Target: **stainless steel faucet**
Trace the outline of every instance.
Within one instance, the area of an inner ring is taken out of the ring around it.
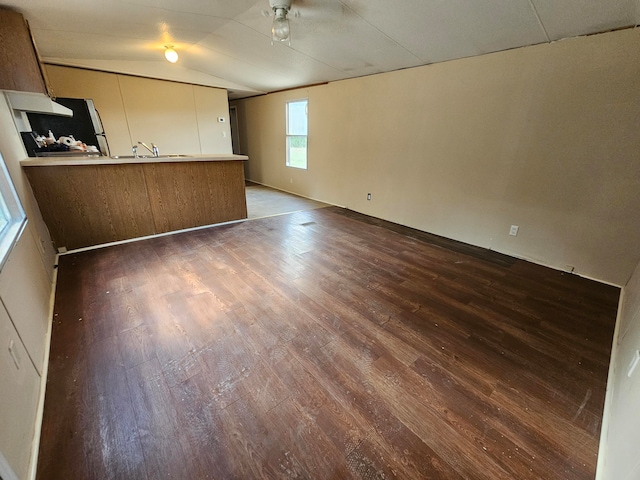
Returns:
[[[153,143],[151,143],[152,148],[151,148],[146,144],[144,142],[138,141],[138,144],[142,145],[144,147],[155,157],[159,157],[159,150],[157,146]],[[137,155],[136,150],[134,150],[134,155],[138,156]]]

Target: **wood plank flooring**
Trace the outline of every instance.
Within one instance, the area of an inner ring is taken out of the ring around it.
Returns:
[[[246,182],[247,218],[252,219],[294,212],[326,207],[330,205],[323,203],[251,182]]]
[[[38,479],[342,479],[594,479],[607,373],[619,289],[332,207],[217,227],[60,257],[51,352],[38,471]]]

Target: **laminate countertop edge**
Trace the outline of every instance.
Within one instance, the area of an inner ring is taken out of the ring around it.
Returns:
[[[129,164],[164,163],[205,162],[247,161],[249,156],[230,154],[203,154],[201,155],[192,155],[176,157],[169,156],[161,157],[117,158],[100,156],[72,157],[44,157],[30,158],[20,161],[21,167],[56,166],[108,165]]]

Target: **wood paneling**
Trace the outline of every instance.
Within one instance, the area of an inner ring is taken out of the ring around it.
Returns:
[[[144,164],[143,168],[147,182],[149,198],[157,233],[166,232],[201,225],[205,225],[240,219],[247,217],[244,180],[243,162],[182,162],[178,163],[158,163]]]
[[[246,218],[246,202],[244,188],[243,166],[241,161],[217,162],[198,161],[171,163],[24,167],[43,215],[56,247],[78,248],[187,228]]]
[[[154,226],[147,196],[144,176],[142,168],[138,163],[129,165],[63,166],[30,167],[25,169],[45,221],[50,231],[56,247],[65,247],[71,249],[153,234]]]
[[[28,27],[22,14],[4,8],[0,8],[0,49],[0,89],[34,92],[48,94],[39,60]]]
[[[619,289],[340,209],[331,207],[188,232],[60,257],[49,375],[38,471],[38,479],[171,478],[265,478],[542,479],[594,479],[606,381]]]

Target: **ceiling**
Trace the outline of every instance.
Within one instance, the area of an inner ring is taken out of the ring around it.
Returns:
[[[640,0],[295,0],[290,15],[292,42],[271,44],[271,18],[268,0],[2,0],[2,4],[22,12],[29,22],[41,56],[45,62],[132,74],[226,88],[231,99],[301,86],[395,70],[637,25],[640,21]],[[179,63],[171,64],[163,58],[164,44],[173,44],[180,55]]]

